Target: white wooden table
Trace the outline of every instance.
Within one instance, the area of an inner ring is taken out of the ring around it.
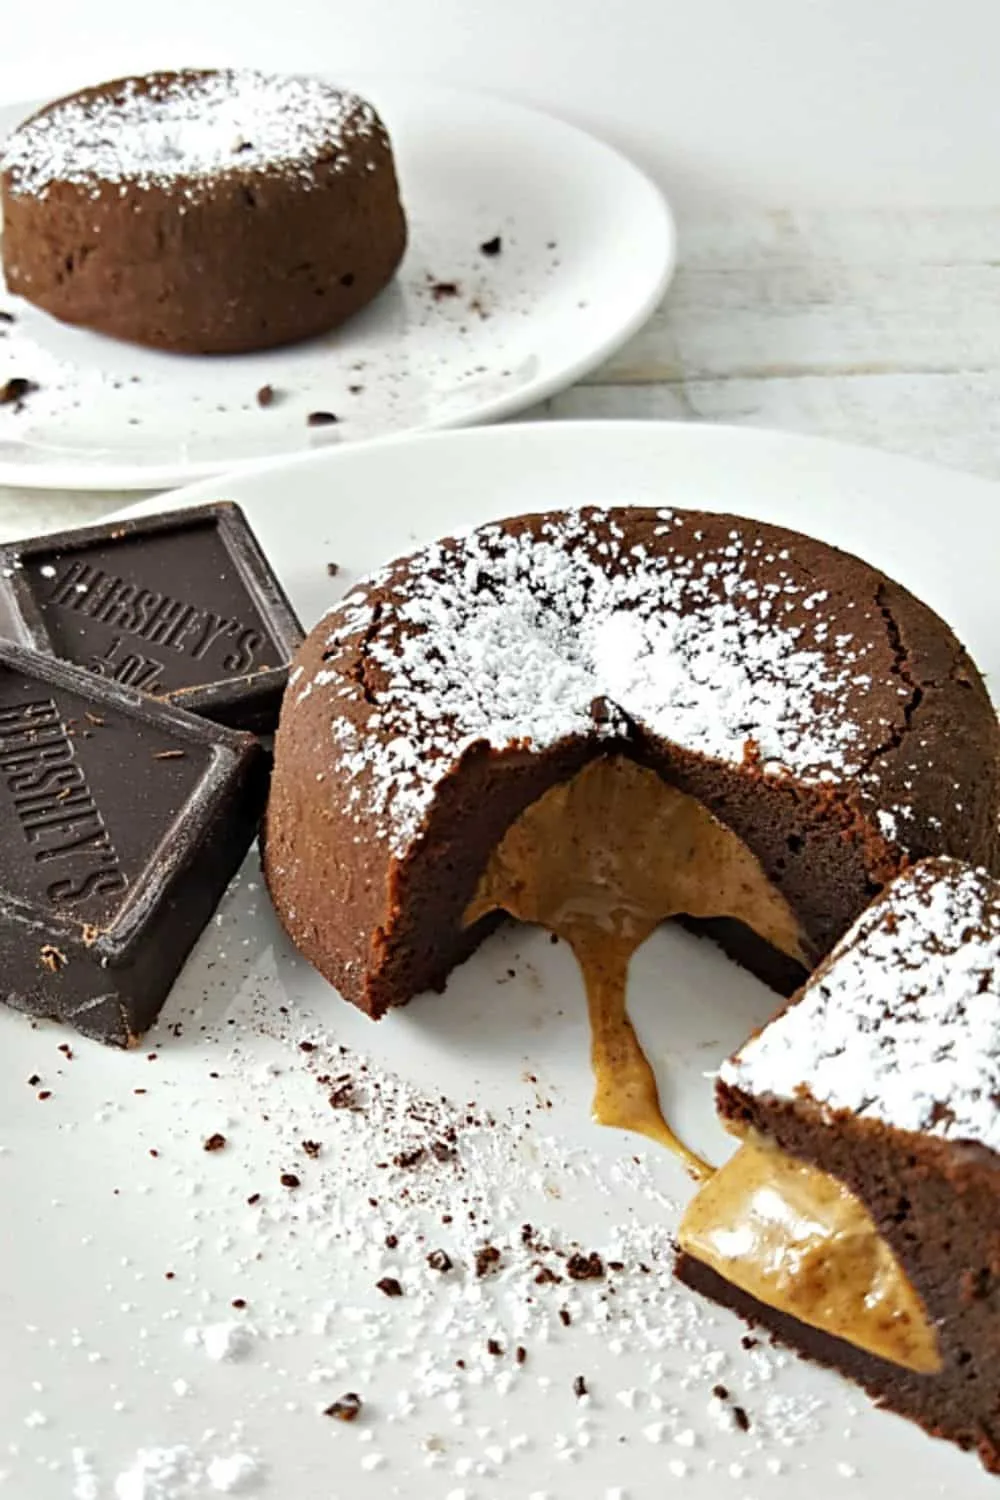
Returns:
[[[854,211],[836,214],[754,210],[681,222],[681,267],[664,303],[647,326],[617,356],[582,383],[527,415],[565,418],[630,417],[727,422],[775,427],[856,441],[1000,478],[1000,214],[997,210]],[[91,520],[135,496],[0,489],[0,540]]]

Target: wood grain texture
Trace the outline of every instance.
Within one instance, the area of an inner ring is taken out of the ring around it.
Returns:
[[[717,421],[775,427],[855,441],[1000,478],[1000,213],[1000,209],[827,213],[751,209],[682,223],[680,270],[663,304],[636,337],[586,381],[527,414],[528,418],[638,418]],[[0,490],[0,539],[86,521],[137,496]]]

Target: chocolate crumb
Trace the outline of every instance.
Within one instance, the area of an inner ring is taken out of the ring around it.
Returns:
[[[386,1248],[391,1250],[398,1248],[398,1237],[394,1234],[391,1233],[386,1236],[384,1241]]]
[[[309,1157],[314,1158],[320,1154],[322,1148],[320,1143],[312,1140],[303,1140],[301,1144],[303,1150]]]
[[[203,1144],[203,1149],[207,1152],[214,1152],[222,1149],[227,1145],[226,1137],[220,1133],[216,1132],[206,1139]]]
[[[259,1192],[255,1192],[246,1199],[248,1206],[255,1206],[260,1200],[261,1196]]]
[[[597,1252],[592,1252],[587,1255],[577,1252],[570,1256],[566,1263],[566,1270],[569,1277],[574,1280],[602,1279],[605,1273],[603,1262]]]
[[[340,569],[340,565],[335,562],[329,561],[326,565],[327,576],[331,577],[336,577],[339,573]]]
[[[149,1148],[149,1156],[154,1159],[158,1159],[160,1152],[155,1148]]]
[[[352,1422],[357,1419],[363,1404],[361,1399],[355,1392],[348,1392],[324,1410],[324,1414],[331,1417],[344,1422]]]
[[[502,239],[499,234],[480,244],[479,248],[481,253],[485,256],[492,257],[498,256],[502,250]]]
[[[623,1272],[625,1268],[624,1262],[617,1260],[607,1262],[608,1269],[614,1272]]]
[[[301,1040],[298,1045],[300,1050],[304,1052],[309,1053],[315,1050],[315,1045],[313,1042],[306,1040]]]
[[[475,1252],[475,1275],[480,1279],[498,1269],[501,1258],[500,1251],[494,1246],[488,1245],[480,1248]]]
[[[399,1153],[393,1157],[393,1165],[398,1168],[406,1170],[411,1169],[420,1163],[426,1155],[424,1148],[418,1147],[407,1152]]]
[[[298,1188],[301,1184],[300,1178],[294,1173],[287,1172],[280,1175],[280,1183],[287,1188],[292,1189]]]
[[[331,1107],[335,1109],[352,1109],[354,1105],[354,1084],[348,1080],[342,1082],[329,1094],[328,1101]]]
[[[733,1416],[736,1424],[740,1431],[747,1432],[750,1430],[750,1420],[746,1411],[740,1404],[733,1407]]]
[[[265,384],[259,388],[256,394],[256,400],[258,405],[263,408],[267,408],[274,404],[276,393],[273,387],[269,384]]]
[[[175,1271],[170,1270],[164,1273],[165,1279],[170,1280],[175,1279]]]
[[[57,973],[68,964],[68,958],[64,953],[52,944],[44,944],[39,951],[39,957],[43,966],[53,973]]]
[[[552,1284],[561,1283],[562,1278],[546,1266],[541,1266],[538,1271],[534,1279],[536,1285]]]
[[[231,1304],[234,1309],[241,1310],[245,1309],[247,1305],[246,1299],[239,1297],[233,1299]]]
[[[458,283],[451,281],[432,281],[430,285],[431,294],[435,302],[458,296],[460,291]]]
[[[74,1054],[70,1046],[66,1042],[58,1045],[58,1050],[69,1060],[73,1060]]]
[[[348,386],[348,392],[351,394],[359,394],[363,392],[365,388],[360,384],[353,384]]]
[[[19,412],[22,408],[26,397],[39,389],[38,384],[24,377],[10,377],[0,388],[0,406],[7,405],[13,405],[15,410]]]
[[[431,1269],[441,1272],[446,1272],[452,1269],[453,1264],[447,1253],[441,1249],[435,1249],[426,1256],[427,1263]]]
[[[758,1346],[760,1340],[750,1335],[744,1335],[741,1339],[741,1347],[745,1350],[749,1351]]]
[[[724,1401],[728,1399],[729,1394],[728,1390],[724,1385],[716,1384],[713,1388],[712,1393],[715,1398]]]
[[[527,1352],[524,1346],[518,1345],[515,1350],[515,1362],[519,1365],[523,1365],[527,1357]]]
[[[50,1090],[40,1090],[37,1096],[38,1100],[43,1101],[48,1100],[52,1096]]]
[[[588,1394],[588,1389],[585,1379],[581,1374],[574,1378],[573,1387],[573,1392],[578,1398],[582,1398]]]
[[[309,412],[307,419],[307,425],[311,427],[321,427],[336,424],[339,419],[335,414],[329,411],[321,410]]]
[[[29,1087],[37,1087],[41,1080],[40,1075],[36,1074],[32,1074],[27,1081]]]
[[[491,1356],[498,1357],[503,1355],[503,1348],[497,1339],[491,1337],[487,1339],[486,1349]]]
[[[564,1307],[560,1308],[558,1313],[560,1320],[564,1326],[570,1326],[572,1322],[571,1314],[567,1308]]]
[[[397,1278],[386,1276],[376,1282],[376,1287],[388,1297],[399,1297],[403,1295],[403,1289]]]
[[[14,315],[6,311],[0,311],[0,322],[9,324],[13,324],[15,321]]]

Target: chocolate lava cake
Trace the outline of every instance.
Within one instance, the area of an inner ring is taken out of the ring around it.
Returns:
[[[758,522],[701,512],[622,508],[519,517],[425,547],[360,583],[312,632],[295,661],[283,707],[267,823],[265,872],[279,915],[297,947],[350,1000],[375,1018],[444,981],[503,917],[474,901],[491,855],[527,808],[598,760],[629,760],[702,809],[713,828],[733,835],[778,919],[760,937],[738,916],[750,906],[706,905],[704,926],[730,954],[786,995],[796,988],[907,861],[939,853],[993,867],[996,856],[1000,731],[978,671],[949,628],[922,603],[879,571],[823,543]],[[790,913],[797,930],[779,945],[767,940]]]
[[[984,872],[947,859],[930,859],[907,871],[870,907],[786,1009],[723,1065],[717,1087],[722,1121],[746,1143],[693,1200],[681,1225],[678,1274],[688,1285],[766,1327],[802,1353],[855,1379],[882,1405],[979,1455],[988,1470],[1000,1472],[1000,885]]]
[[[234,353],[284,344],[332,330],[373,299],[395,273],[406,246],[406,229],[389,137],[375,110],[361,98],[315,78],[234,71],[189,70],[127,78],[87,88],[49,105],[13,131],[0,154],[4,271],[9,289],[57,318],[132,342],[185,353]]]

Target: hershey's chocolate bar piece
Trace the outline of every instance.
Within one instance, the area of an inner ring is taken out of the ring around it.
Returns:
[[[0,550],[0,634],[83,667],[105,679],[131,686],[233,727],[265,732],[275,729],[290,660],[304,637],[301,626],[239,507],[227,501],[147,518],[123,520],[4,545]]]
[[[20,1010],[69,1022],[86,1035],[116,1046],[129,1046],[153,1022],[192,946],[254,839],[266,797],[268,760],[255,736],[218,727],[117,683],[102,681],[83,670],[4,642],[0,645],[0,998]]]

